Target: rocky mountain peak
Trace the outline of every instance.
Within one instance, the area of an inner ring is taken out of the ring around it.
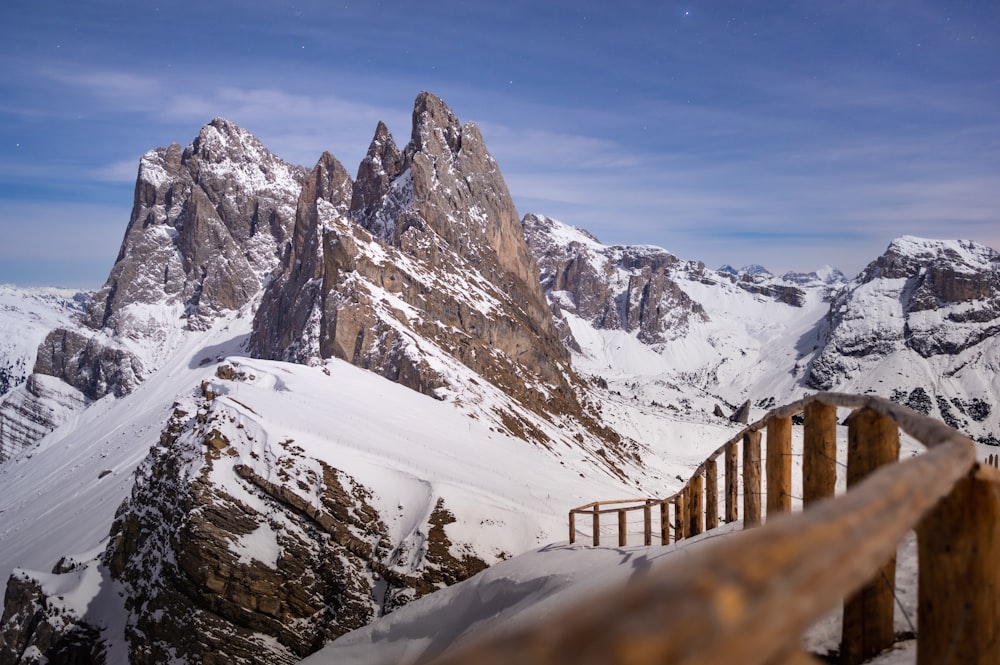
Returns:
[[[975,242],[966,240],[937,240],[921,238],[913,236],[903,236],[892,241],[885,252],[866,267],[862,274],[862,281],[869,281],[879,278],[893,279],[908,278],[915,275],[923,268],[936,266],[953,273],[976,274],[991,266],[995,269],[1000,263],[1000,255],[993,249]]]
[[[269,152],[253,135],[231,122],[218,118],[203,127],[193,142],[182,151],[177,144],[148,152],[140,162],[134,205],[119,255],[105,286],[96,294],[88,311],[87,324],[129,337],[149,337],[153,329],[177,326],[177,320],[150,320],[147,313],[138,321],[139,306],[177,306],[188,327],[201,327],[219,311],[240,308],[261,288],[264,276],[275,267],[294,220],[294,209],[304,175],[301,167],[290,166]],[[226,256],[228,260],[220,263],[218,256]]]
[[[412,125],[411,140],[414,151],[442,155],[447,153],[456,153],[461,149],[462,129],[457,118],[449,107],[438,96],[425,91],[416,96],[412,117]]]
[[[352,202],[351,218],[380,239],[409,253],[423,254],[427,249],[428,231],[445,243],[449,249],[471,263],[492,282],[511,292],[531,313],[531,319],[541,322],[548,318],[548,308],[537,282],[537,268],[525,244],[518,214],[499,168],[487,149],[479,129],[472,123],[461,125],[453,112],[441,99],[431,93],[423,92],[414,100],[412,140],[398,157],[387,131],[377,129],[372,145],[359,170]]]
[[[840,270],[831,266],[825,265],[817,270],[808,272],[788,271],[781,275],[782,281],[804,285],[819,283],[831,286],[841,285],[848,280]]]
[[[203,126],[189,148],[189,157],[196,154],[205,161],[220,162],[226,160],[238,160],[247,152],[264,150],[263,146],[254,136],[237,125],[221,117],[217,117],[207,124]]]
[[[305,173],[301,167],[289,165],[269,152],[253,135],[231,122],[218,118],[203,127],[193,142],[183,149],[177,144],[147,152],[140,160],[131,216],[115,263],[104,286],[89,301],[79,329],[58,328],[48,334],[38,348],[33,373],[56,381],[34,380],[20,389],[16,399],[6,400],[0,408],[0,445],[10,446],[7,423],[17,423],[17,446],[28,446],[66,418],[73,409],[111,393],[120,397],[130,392],[172,352],[178,330],[202,330],[226,312],[239,309],[257,295],[281,260],[295,220],[295,210]]]
[[[379,120],[375,133],[365,157],[359,166],[356,181],[350,202],[350,209],[354,211],[353,216],[360,221],[373,219],[376,207],[389,190],[390,185],[403,169],[403,157],[386,125]]]
[[[540,215],[529,214],[521,221],[524,233],[541,271],[541,282],[550,299],[560,307],[590,322],[595,328],[635,332],[642,342],[653,344],[683,336],[693,321],[706,321],[708,317],[701,304],[693,300],[679,285],[675,272],[682,273],[692,267],[664,249],[650,246],[605,246],[589,233]]]
[[[738,269],[729,264],[724,264],[717,269],[716,272],[727,274],[742,278],[754,280],[760,278],[770,278],[774,276],[768,269],[761,265],[757,264],[752,264],[744,266]]]
[[[400,152],[384,124],[380,122],[353,186],[347,215],[305,193],[298,202],[293,263],[286,261],[273,278],[256,317],[249,347],[252,355],[309,362],[319,358],[338,357],[423,393],[439,396],[450,394],[456,376],[470,370],[530,410],[577,418],[593,431],[598,427],[577,401],[576,379],[538,280],[538,268],[528,249],[512,199],[479,130],[471,123],[461,126],[452,111],[436,96],[421,92],[414,105],[412,141]],[[519,419],[505,416],[508,428],[519,429]],[[305,238],[322,238],[312,250],[304,244]]]
[[[353,183],[345,168],[331,153],[325,151],[305,180],[296,205],[295,224],[291,240],[288,244],[281,267],[274,273],[256,314],[249,348],[256,356],[299,362],[307,362],[319,356],[322,286],[324,279],[323,250],[324,235],[336,221],[346,217],[351,206]]]

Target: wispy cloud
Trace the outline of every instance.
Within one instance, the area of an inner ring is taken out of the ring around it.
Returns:
[[[145,73],[120,70],[76,68],[43,66],[39,74],[60,86],[69,86],[84,90],[93,97],[114,105],[121,110],[130,110],[143,111],[154,107],[157,99],[164,91],[162,82]]]
[[[90,170],[87,175],[94,180],[103,182],[122,183],[132,183],[136,180],[138,168],[138,159],[131,159],[118,161]]]
[[[40,260],[45,258],[71,261],[82,260],[107,260],[107,270],[111,267],[128,222],[130,201],[111,206],[95,204],[40,201],[35,202],[0,200],[0,221],[4,234],[4,242],[0,244],[0,260]]]
[[[120,70],[55,69],[46,67],[42,74],[55,84],[72,89],[77,111],[82,105],[90,114],[103,113],[113,117],[131,115],[161,126],[196,127],[216,117],[226,117],[253,132],[275,152],[287,160],[311,165],[325,149],[349,162],[361,161],[378,121],[382,120],[403,133],[403,144],[409,139],[409,108],[382,106],[323,91],[309,93],[272,87],[228,85],[220,87],[212,76],[186,77],[183,82],[166,76],[157,77]],[[124,162],[89,170],[92,176],[114,179],[124,174]],[[177,136],[172,139],[181,143],[194,136]]]

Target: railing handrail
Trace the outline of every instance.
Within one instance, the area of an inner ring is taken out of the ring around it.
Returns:
[[[833,392],[817,392],[789,404],[771,409],[760,419],[747,425],[708,455],[692,473],[691,478],[703,473],[709,461],[715,460],[723,454],[728,446],[738,443],[749,433],[764,430],[770,422],[778,418],[789,418],[802,413],[810,403],[819,403],[842,408],[869,408],[892,419],[905,432],[929,449],[945,442],[958,439],[973,442],[948,425],[884,398],[873,395],[862,395]],[[652,497],[639,499],[598,501],[569,509],[574,513],[589,514],[595,505],[612,505],[616,503],[630,503],[650,500],[654,504],[669,503],[677,498],[684,491],[683,487],[676,492],[663,498]]]
[[[706,460],[711,461],[749,433],[759,431],[778,418],[789,418],[813,403],[857,409],[870,415],[849,423],[849,439],[863,433],[878,440],[883,419],[914,437],[929,450],[908,460],[879,467],[842,494],[812,504],[805,511],[769,517],[767,524],[704,545],[696,557],[671,557],[642,580],[572,607],[540,624],[490,639],[435,660],[434,665],[525,663],[533,664],[662,663],[732,663],[765,664],[814,662],[798,648],[798,639],[807,628],[847,596],[865,592],[878,582],[903,535],[918,526],[920,579],[918,664],[943,661],[948,653],[958,662],[999,663],[1000,612],[991,594],[1000,586],[1000,572],[995,564],[1000,548],[995,522],[1000,519],[1000,470],[977,463],[974,442],[941,422],[875,396],[820,393],[776,409],[743,430]],[[953,548],[940,548],[935,529],[943,523],[957,536]],[[966,622],[964,615],[970,606],[990,608],[989,616]],[[871,655],[860,652],[845,656],[847,662],[861,662]],[[925,587],[938,589],[939,596],[924,602]],[[936,575],[942,578],[936,585],[923,583]],[[683,498],[683,490],[660,502]],[[967,577],[972,569],[987,581]]]
[[[879,396],[832,392],[819,392],[804,397],[789,404],[771,409],[760,419],[746,426],[707,456],[691,475],[696,476],[703,472],[707,462],[716,459],[723,454],[728,446],[740,442],[747,433],[764,430],[770,422],[778,418],[789,418],[802,413],[809,404],[818,403],[841,408],[869,408],[892,419],[900,428],[928,449],[950,440],[960,439],[972,442],[952,428],[941,422]],[[678,497],[679,491],[663,500],[668,501]]]
[[[645,505],[655,505],[669,502],[669,499],[665,499],[650,497],[642,497],[644,498],[616,500],[597,501],[570,509],[570,512],[584,514],[592,514],[595,506],[599,506],[625,504],[639,504],[631,507],[609,510],[600,512],[616,512],[619,510],[639,510],[643,509]]]

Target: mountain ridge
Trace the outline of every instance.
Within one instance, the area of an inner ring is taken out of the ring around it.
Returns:
[[[355,178],[328,152],[310,170],[287,165],[234,123],[216,118],[188,145],[150,150],[140,163],[133,211],[115,267],[79,321],[63,321],[40,345],[33,374],[1,399],[0,430],[50,410],[50,418],[0,464],[0,572],[13,571],[0,628],[0,665],[31,649],[52,655],[66,645],[110,662],[202,661],[211,653],[252,662],[295,662],[335,636],[499,560],[561,538],[566,508],[609,495],[668,492],[734,427],[718,405],[763,409],[819,384],[860,392],[878,391],[972,432],[986,444],[998,433],[997,252],[968,242],[900,238],[851,282],[832,269],[776,277],[765,270],[715,271],[652,246],[605,246],[592,234],[538,214],[519,215],[475,123],[462,124],[440,98],[421,92],[414,104],[410,142],[401,149],[380,121]]]

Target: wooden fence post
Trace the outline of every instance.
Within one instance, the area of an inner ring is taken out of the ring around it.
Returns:
[[[725,449],[725,481],[726,485],[725,494],[725,521],[728,523],[734,522],[738,520],[738,510],[737,506],[738,500],[738,455],[737,444],[734,442],[728,444]]]
[[[718,474],[717,463],[715,459],[711,459],[706,462],[705,478],[706,487],[705,494],[705,527],[706,531],[717,528],[719,524],[718,507]]]
[[[845,601],[843,616],[843,628],[840,653],[843,665],[857,665],[870,659],[875,655],[892,646],[895,637],[893,622],[896,560],[894,554],[873,579]],[[894,421],[869,408],[860,408],[848,418],[848,455],[847,484],[849,489],[880,466],[898,461],[899,449],[899,431]]]
[[[652,521],[651,504],[649,500],[647,500],[643,508],[644,543],[647,547],[652,545]]]
[[[664,501],[660,501],[660,532],[661,545],[666,545],[670,543],[669,522],[669,504]]]
[[[696,536],[703,532],[704,503],[703,476],[699,473],[691,478],[689,486],[689,496],[690,500],[689,509],[689,525],[688,536]]]
[[[1000,483],[979,477],[974,471],[955,485],[955,489],[931,510],[918,527],[918,626],[917,665],[973,663],[984,665],[1000,664],[1000,518]]]
[[[600,520],[599,505],[595,504],[593,511],[593,520],[592,524],[593,540],[593,546],[600,546]]]
[[[766,461],[767,493],[766,501],[768,517],[781,512],[789,512],[791,508],[791,430],[792,424],[791,417],[785,418],[773,418],[768,421],[766,441],[767,457]]]
[[[834,495],[836,482],[836,447],[837,407],[817,402],[811,402],[804,409],[803,481],[803,504],[807,506],[817,501]]]
[[[760,446],[762,434],[758,431],[749,431],[744,435],[743,446],[743,476],[744,482],[743,493],[744,515],[744,528],[750,528],[761,524],[761,451]]]
[[[619,509],[618,514],[618,545],[623,548],[627,543],[627,511],[623,509]]]
[[[569,511],[569,544],[574,544],[576,536],[575,513],[574,511]]]
[[[678,541],[686,537],[687,521],[686,488],[679,492],[674,501],[675,511],[675,540]]]

